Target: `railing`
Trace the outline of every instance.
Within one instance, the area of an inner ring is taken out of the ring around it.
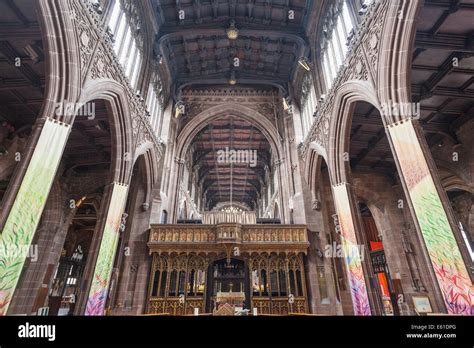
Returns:
[[[308,313],[307,305],[305,297],[295,297],[291,303],[290,302],[287,297],[276,298],[260,297],[252,297],[252,308],[257,308],[257,314],[262,315],[268,314],[275,315],[287,315],[291,313]]]
[[[229,244],[238,245],[241,251],[259,249],[267,249],[283,251],[306,252],[309,245],[307,233],[307,229],[305,225],[248,225],[232,224],[210,225],[152,225],[150,232],[148,245],[151,252],[192,251],[200,250],[203,252],[218,251],[222,248],[221,244]]]
[[[149,300],[147,314],[156,314],[179,315],[193,315],[195,308],[199,308],[199,313],[205,313],[205,304],[204,297],[190,297],[186,298],[182,297],[169,297],[165,298],[151,297]]]

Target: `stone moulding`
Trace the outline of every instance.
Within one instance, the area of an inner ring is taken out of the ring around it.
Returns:
[[[377,35],[375,31],[381,31],[382,27],[380,24],[384,19],[387,6],[387,1],[375,0],[370,6],[362,21],[359,25],[355,35],[351,41],[348,54],[345,60],[343,67],[339,70],[338,74],[333,82],[332,87],[328,92],[324,102],[318,105],[315,112],[316,119],[307,135],[298,148],[300,158],[304,160],[312,142],[317,142],[322,148],[327,149],[330,121],[333,104],[336,95],[340,87],[346,82],[353,79],[360,80],[376,80],[373,74],[376,66],[367,67],[369,61],[371,65],[378,60],[378,47],[375,43],[371,44],[371,49],[370,53],[365,51],[368,49],[364,46],[365,38],[370,38],[369,42],[374,42]]]
[[[111,44],[111,40],[104,27],[102,21],[90,2],[86,0],[73,1],[73,13],[71,14],[77,24],[75,28],[80,38],[81,52],[88,52],[81,60],[81,70],[85,71],[85,79],[96,79],[105,78],[115,80],[124,86],[127,92],[127,97],[130,107],[134,125],[141,124],[141,127],[135,127],[133,137],[139,141],[135,141],[137,147],[146,142],[151,142],[155,148],[159,157],[161,157],[164,151],[164,145],[159,142],[150,125],[146,117],[147,112],[145,102],[132,88],[114,52]],[[92,41],[97,40],[95,44]]]

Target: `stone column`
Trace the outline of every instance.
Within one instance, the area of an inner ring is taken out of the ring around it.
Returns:
[[[118,273],[116,291],[113,302],[111,298],[111,305],[114,314],[130,315],[143,314],[145,310],[148,281],[149,269],[151,262],[151,257],[148,252],[147,243],[152,212],[144,203],[146,195],[140,175],[132,179],[130,202],[128,209],[129,217],[128,216],[127,226],[120,250],[122,254],[118,259],[116,266]]]
[[[46,120],[23,178],[7,219],[3,228],[0,240],[0,304],[0,314],[6,314],[16,288],[34,236],[40,220],[45,205],[70,132],[70,126],[48,118]]]
[[[95,272],[99,257],[99,250],[104,242],[104,235],[105,231],[118,233],[122,217],[123,210],[125,205],[125,200],[123,203],[120,214],[116,213],[113,217],[109,213],[112,201],[114,199],[126,200],[126,196],[122,197],[113,196],[114,187],[119,184],[114,183],[106,186],[102,200],[100,210],[97,215],[97,221],[87,260],[87,264],[83,273],[81,285],[81,292],[78,298],[75,310],[75,315],[83,315],[85,312],[89,294],[94,280]],[[100,279],[103,285],[105,285],[108,289],[108,277],[103,277],[106,279]],[[110,270],[112,270],[113,262],[113,258],[110,262]],[[115,252],[116,246],[113,248],[106,248],[109,250],[113,249],[114,254]],[[104,306],[106,298],[103,298]],[[119,221],[116,220],[119,215]]]
[[[354,310],[354,315],[371,315],[371,311],[366,281],[361,257],[365,256],[359,246],[364,244],[358,241],[355,229],[359,227],[355,219],[357,213],[354,207],[353,201],[350,194],[350,189],[346,183],[332,185],[333,193],[338,219],[347,273]]]
[[[433,275],[437,280],[444,302],[447,313],[452,314],[470,315],[474,314],[474,288],[468,271],[457,241],[455,232],[457,228],[453,218],[449,203],[437,176],[437,172],[424,138],[416,128],[420,126],[410,119],[400,121],[388,125],[388,134],[408,201],[419,231],[424,241],[427,254],[431,262]]]
[[[170,189],[168,191],[169,206],[168,207],[169,211],[168,212],[169,219],[168,223],[176,223],[178,216],[178,210],[180,190],[180,184],[183,177],[185,160],[180,158],[175,157],[175,161],[174,161],[170,175],[171,181]]]

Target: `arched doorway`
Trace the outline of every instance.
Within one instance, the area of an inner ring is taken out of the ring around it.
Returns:
[[[72,315],[75,308],[76,300],[81,290],[84,269],[87,263],[93,236],[97,221],[97,203],[101,201],[91,198],[78,201],[78,208],[69,227],[59,261],[53,277],[48,297],[49,315]]]
[[[224,259],[215,260],[210,266],[208,272],[208,276],[207,311],[211,313],[217,311],[227,304],[236,307],[234,308],[250,309],[250,294],[249,275],[247,263],[244,260],[236,258]]]
[[[387,262],[382,236],[378,230],[373,216],[369,208],[365,203],[359,203],[359,210],[361,215],[365,239],[364,247],[368,248],[368,253],[370,256],[370,261],[372,265],[373,277],[377,285],[375,288],[376,298],[381,306],[383,315],[399,315],[396,294],[393,285],[392,280]]]

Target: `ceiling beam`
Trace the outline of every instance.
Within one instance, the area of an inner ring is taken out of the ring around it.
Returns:
[[[452,14],[456,12],[460,9],[460,6],[461,0],[452,0],[449,6],[442,14],[438,19],[431,29],[429,33],[433,36],[437,34],[440,30],[442,26],[446,21],[449,17]]]
[[[359,153],[356,158],[352,161],[351,162],[351,166],[352,168],[356,168],[359,164],[376,146],[381,140],[385,138],[386,134],[384,128],[382,128],[368,143],[366,148]]]
[[[9,42],[5,41],[0,41],[0,51],[5,57],[11,65],[14,68],[27,80],[31,83],[32,87],[34,87],[42,94],[44,93],[43,88],[41,84],[41,79],[39,75],[26,63],[22,62],[20,66],[16,67],[15,62],[19,55],[14,48]]]
[[[447,8],[451,7],[452,5],[452,0],[425,0],[424,2],[424,6],[428,7]],[[460,10],[461,9],[474,10],[474,3],[466,3],[460,2],[458,6]]]
[[[416,33],[415,46],[416,48],[445,50],[463,52],[474,53],[474,42],[473,35],[468,36],[456,34],[442,33],[433,36],[428,32],[420,32],[420,31]]]
[[[17,18],[23,25],[28,26],[30,24],[27,18],[16,5],[14,1],[15,0],[6,0],[6,3],[9,8],[10,8]]]
[[[461,99],[470,99],[468,100],[474,99],[474,90],[470,89],[462,91],[458,88],[446,87],[442,86],[438,87],[432,91],[432,93],[426,95],[422,95],[422,85],[414,84],[412,87],[412,91],[415,96],[423,96],[423,99],[427,99],[434,95],[435,96],[443,96],[456,98]]]
[[[13,24],[0,24],[0,37],[4,39],[25,40],[41,40],[41,31],[38,23],[33,23],[28,26]]]

